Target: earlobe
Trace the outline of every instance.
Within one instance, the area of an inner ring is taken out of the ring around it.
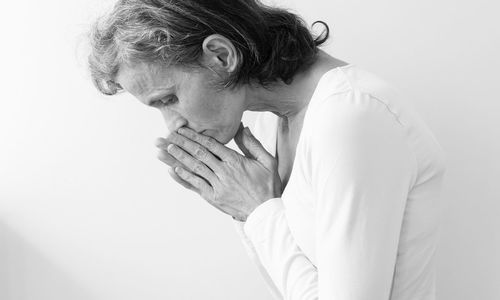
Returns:
[[[214,34],[205,38],[202,46],[203,50],[203,61],[205,65],[217,68],[218,70],[230,73],[235,72],[238,62],[237,50],[236,49],[231,41],[223,36],[218,34]]]

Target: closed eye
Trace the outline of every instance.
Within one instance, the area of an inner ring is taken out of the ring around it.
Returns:
[[[171,105],[178,101],[177,97],[174,95],[170,96],[164,97],[159,100],[153,101],[151,105],[151,106],[156,107],[158,107],[166,105]]]

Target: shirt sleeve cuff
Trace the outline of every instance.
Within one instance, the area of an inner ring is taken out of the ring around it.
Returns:
[[[264,202],[258,206],[251,212],[243,226],[244,232],[253,240],[255,240],[254,237],[259,236],[259,231],[264,225],[267,220],[271,219],[275,215],[283,212],[284,208],[283,203],[281,198],[273,198]]]

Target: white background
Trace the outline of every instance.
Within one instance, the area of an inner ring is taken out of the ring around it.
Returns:
[[[184,189],[171,180],[164,165],[156,157],[155,137],[164,136],[165,128],[159,112],[146,107],[128,95],[110,97],[100,96],[90,83],[85,66],[85,33],[91,20],[110,2],[94,0],[33,0],[3,3],[0,21],[1,39],[0,162],[0,300],[49,300],[214,299],[271,299],[266,286],[244,251],[229,217],[216,210],[192,192]],[[468,1],[331,0],[283,1],[273,2],[293,9],[308,21],[325,20],[332,28],[332,38],[325,48],[330,54],[378,74],[407,94],[447,153],[448,167],[443,193],[446,209],[438,255],[438,298],[443,300],[500,299],[500,191],[498,182],[500,171],[500,30],[498,1]]]

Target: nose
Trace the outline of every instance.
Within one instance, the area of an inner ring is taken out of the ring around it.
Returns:
[[[185,126],[187,126],[188,122],[181,114],[168,108],[162,108],[161,111],[164,120],[167,127],[167,135],[168,135],[172,132],[177,131],[178,128]]]

